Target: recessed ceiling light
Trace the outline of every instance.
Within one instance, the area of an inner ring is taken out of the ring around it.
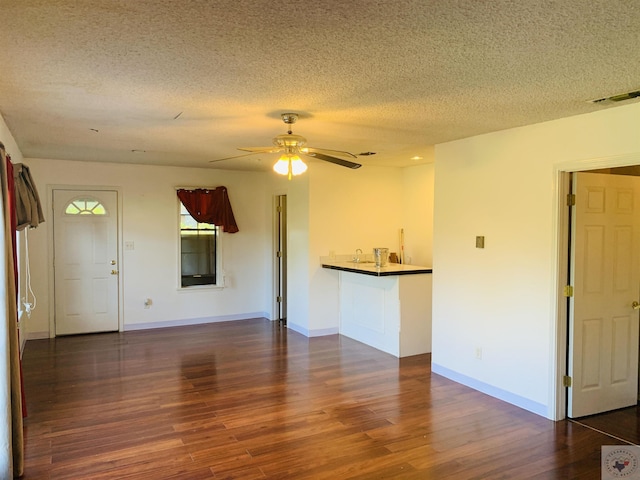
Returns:
[[[423,157],[419,156],[413,156],[412,158],[411,156],[411,160],[418,161],[423,159]]]

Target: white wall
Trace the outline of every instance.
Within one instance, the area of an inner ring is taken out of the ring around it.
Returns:
[[[287,195],[287,233],[288,237],[287,268],[287,325],[292,329],[309,336],[309,290],[308,286],[309,278],[309,197],[308,193],[309,175],[305,175],[298,177],[294,177],[290,182]]]
[[[13,163],[18,163],[22,162],[23,158],[22,154],[16,143],[14,138],[2,116],[0,114],[0,141],[4,144],[6,153],[10,155]]]
[[[339,304],[337,272],[320,268],[320,257],[328,255],[332,251],[338,254],[354,254],[358,247],[365,253],[371,253],[374,247],[393,247],[401,219],[395,216],[401,206],[401,174],[399,169],[365,166],[355,170],[348,169],[329,164],[318,164],[310,177],[310,225],[309,286],[310,330],[337,334],[339,325]]]
[[[555,264],[556,254],[557,170],[565,164],[577,165],[598,157],[615,157],[640,152],[640,103],[598,112],[480,136],[436,146],[433,266],[433,370],[446,376],[550,418],[554,417],[556,310]],[[476,235],[485,235],[485,249],[474,248]],[[476,358],[477,349],[482,349],[481,359]]]
[[[313,163],[303,184],[301,179],[293,178],[288,200],[290,237],[289,254],[289,327],[310,336],[338,333],[339,319],[338,272],[320,268],[320,257],[335,254],[354,254],[357,247],[371,255],[373,247],[388,247],[392,251],[399,252],[399,231],[404,228],[412,258],[424,261],[428,267],[431,261],[431,224],[433,165],[424,165],[405,169],[365,166],[356,170],[345,169],[328,164]]]
[[[357,247],[369,252],[377,242],[386,241],[378,235],[389,223],[389,205],[399,204],[400,191],[396,189],[398,170],[371,168],[352,170],[314,161],[310,166],[303,183],[302,177],[292,179],[288,197],[289,219],[289,268],[297,273],[289,275],[288,291],[291,309],[288,316],[288,327],[309,336],[316,336],[337,333],[339,316],[337,273],[320,268],[320,257],[328,255],[332,251],[338,254],[354,253]],[[379,199],[391,192],[390,199],[386,204]],[[393,174],[385,184],[383,172]],[[376,210],[380,210],[383,216],[376,216]],[[298,308],[294,310],[292,302],[296,302]]]
[[[402,227],[404,231],[404,249],[405,263],[428,267],[432,266],[433,216],[434,182],[434,163],[403,168],[402,171],[402,190],[403,194],[402,203]]]
[[[122,193],[122,212],[123,242],[134,242],[135,250],[121,250],[121,280],[124,284],[123,309],[125,329],[263,316],[271,318],[272,310],[272,197],[269,177],[264,173],[233,172],[207,169],[111,164],[40,159],[27,159],[45,207],[46,222],[29,235],[34,292],[38,297],[38,306],[29,323],[29,331],[34,337],[48,335],[52,301],[48,296],[51,290],[49,272],[51,261],[48,243],[52,222],[48,187],[54,185],[111,186],[120,188]],[[175,187],[213,187],[226,185],[240,232],[233,234],[223,233],[223,262],[226,278],[226,288],[217,290],[178,290],[178,203]],[[153,299],[152,308],[144,309],[144,298]]]

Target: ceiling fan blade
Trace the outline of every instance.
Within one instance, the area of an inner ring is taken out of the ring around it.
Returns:
[[[238,150],[247,151],[255,153],[274,153],[278,152],[282,150],[282,148],[278,146],[271,146],[269,147],[246,147],[238,148]]]
[[[361,167],[361,164],[355,163],[348,160],[342,159],[316,152],[312,153],[311,152],[306,155],[322,160],[352,169],[356,169]]]
[[[261,152],[254,152],[250,153],[244,154],[228,157],[212,160],[209,161],[209,163],[213,163],[221,161],[228,160],[245,157],[247,156],[254,155]]]
[[[243,151],[252,152],[250,153],[244,154],[228,157],[217,159],[209,161],[209,163],[212,163],[227,160],[244,157],[261,153],[274,153],[278,152],[282,150],[282,148],[277,146],[272,146],[270,147],[244,147],[237,149]]]
[[[346,151],[339,151],[335,150],[323,149],[310,147],[305,147],[300,150],[304,153],[319,153],[323,154],[343,156],[344,157],[357,158],[357,155],[351,153]]]

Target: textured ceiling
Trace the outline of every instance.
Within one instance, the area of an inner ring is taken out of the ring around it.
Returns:
[[[521,0],[346,0],[0,0],[2,27],[0,31],[0,110],[25,157],[248,169],[271,168],[275,154],[262,154],[209,164],[210,160],[241,154],[235,147],[271,145],[271,138],[286,131],[280,112],[301,113],[292,131],[305,136],[312,147],[378,154],[357,160],[366,165],[409,165],[413,156],[432,158],[433,144],[484,133],[608,108],[587,101],[640,88],[640,3],[636,0]]]

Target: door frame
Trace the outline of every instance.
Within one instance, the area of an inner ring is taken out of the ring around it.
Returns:
[[[273,244],[271,252],[273,280],[272,281],[272,319],[280,322],[286,327],[287,290],[286,286],[287,278],[286,265],[287,267],[287,251],[288,234],[286,214],[286,205],[287,193],[273,194],[272,213],[273,211],[273,221],[272,240]],[[281,218],[277,209],[281,205],[280,200],[284,196],[285,212],[284,225],[281,224]],[[281,236],[283,232],[285,236],[284,241],[285,247],[281,260],[276,256],[281,243]],[[280,282],[283,281],[284,285],[283,289],[284,291],[282,302],[277,302],[277,297],[280,290]],[[282,319],[280,313],[283,309],[286,317]],[[283,275],[284,279],[279,278]],[[281,272],[281,265],[283,270]]]
[[[569,250],[569,209],[566,203],[566,197],[570,190],[570,173],[596,169],[640,165],[640,151],[633,154],[559,162],[554,165],[553,172],[553,189],[554,193],[552,219],[552,237],[554,241],[552,259],[552,283],[555,287],[552,292],[552,306],[555,322],[551,330],[550,353],[551,357],[550,361],[551,371],[549,394],[549,408],[554,410],[549,412],[549,416],[555,421],[567,418],[567,392],[563,384],[563,378],[567,371],[568,337],[567,321],[568,323],[567,299],[563,293],[563,287],[567,284],[568,278]]]
[[[51,226],[47,229],[48,257],[47,261],[48,265],[48,298],[50,299],[48,312],[49,320],[49,338],[55,338],[55,290],[54,254],[53,195],[54,190],[89,191],[101,192],[102,191],[115,191],[117,195],[117,238],[116,242],[117,246],[117,265],[119,266],[118,285],[117,289],[118,295],[118,332],[124,331],[124,313],[123,304],[124,296],[123,282],[124,268],[122,250],[123,243],[122,226],[122,187],[114,186],[108,186],[55,184],[53,185],[47,185],[47,202],[46,209],[51,215]]]

